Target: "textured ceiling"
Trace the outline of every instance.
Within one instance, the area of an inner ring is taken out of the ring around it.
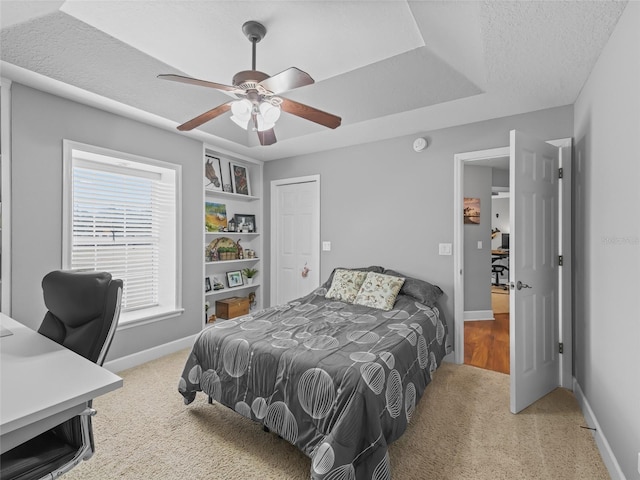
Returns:
[[[273,75],[294,65],[310,74],[317,83],[285,93],[286,97],[341,116],[343,125],[334,131],[284,113],[276,125],[277,145],[260,147],[254,133],[242,130],[223,115],[188,134],[242,155],[267,160],[403,135],[414,134],[454,125],[573,103],[627,3],[612,1],[486,1],[295,1],[65,1],[1,1],[0,6],[2,75],[29,85],[27,70],[167,120],[162,125],[178,125],[230,99],[227,95],[212,89],[157,80],[159,73],[177,73],[229,85],[235,72],[251,68],[251,46],[240,28],[246,20],[258,20],[267,27],[267,35],[257,46],[257,69]]]

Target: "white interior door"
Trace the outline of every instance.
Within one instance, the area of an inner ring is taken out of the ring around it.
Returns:
[[[272,182],[271,192],[272,216],[272,261],[271,304],[276,306],[307,294],[319,286],[320,226],[320,197],[319,176],[308,177]]]
[[[559,385],[558,318],[558,298],[557,294],[558,270],[558,197],[559,153],[558,148],[514,130],[510,132],[510,221],[512,232],[510,240],[510,364],[511,395],[510,408],[512,413],[517,413],[548,393]]]

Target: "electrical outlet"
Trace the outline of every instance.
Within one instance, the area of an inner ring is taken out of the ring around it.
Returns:
[[[323,241],[322,244],[322,250],[325,251],[331,251],[331,242],[329,241]]]
[[[439,255],[451,255],[452,253],[452,244],[450,243],[440,243],[439,246]]]

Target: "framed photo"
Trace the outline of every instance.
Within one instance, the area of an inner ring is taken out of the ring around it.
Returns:
[[[227,218],[226,205],[224,204],[209,202],[205,202],[205,232],[224,232],[228,225]]]
[[[205,154],[205,161],[204,172],[206,180],[205,185],[205,189],[209,190],[222,191],[223,189],[223,182],[221,164],[220,158]]]
[[[244,285],[242,274],[240,270],[236,270],[238,271],[231,271],[226,273],[227,279],[227,281],[229,288],[236,287]]]
[[[247,167],[239,164],[235,164],[230,161],[230,166],[231,180],[233,187],[234,192],[238,194],[247,195],[251,195],[250,185],[249,178],[249,173]]]
[[[256,223],[255,219],[255,215],[245,214],[234,214],[234,221],[238,232],[243,232],[256,233],[257,231]]]
[[[463,215],[464,219],[463,223],[465,224],[480,225],[480,199],[476,198],[464,197],[464,208]]]
[[[212,291],[212,287],[210,278],[209,277],[205,277],[205,292],[209,292]]]

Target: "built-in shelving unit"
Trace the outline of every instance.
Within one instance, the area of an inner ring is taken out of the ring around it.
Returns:
[[[215,301],[237,296],[246,297],[252,292],[256,295],[252,310],[262,308],[263,302],[261,283],[264,274],[262,258],[264,254],[262,232],[263,226],[262,178],[263,167],[261,162],[245,158],[240,158],[216,151],[214,148],[204,147],[204,164],[214,159],[216,176],[220,176],[218,189],[210,188],[211,182],[204,176],[204,193],[203,204],[214,203],[225,205],[227,222],[236,215],[250,215],[255,217],[255,232],[207,231],[203,218],[203,268],[204,272],[203,285],[204,301],[210,304],[209,314],[215,313]],[[245,252],[249,249],[255,251],[255,258],[209,261],[205,254],[208,244],[224,237],[236,242],[240,241]],[[249,178],[249,194],[234,193],[220,189],[232,185],[230,164],[243,166]],[[226,273],[241,271],[246,268],[258,269],[258,273],[251,284],[247,284],[247,279],[243,276],[244,285],[229,287]],[[207,277],[212,288],[216,280],[224,285],[224,289],[207,291],[206,282]]]

